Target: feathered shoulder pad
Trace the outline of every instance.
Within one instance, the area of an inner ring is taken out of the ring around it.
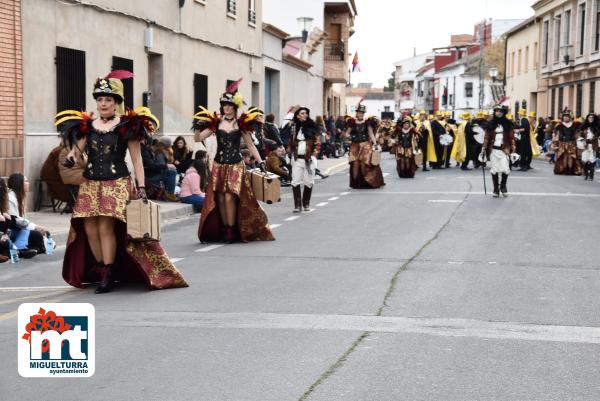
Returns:
[[[344,118],[345,125],[346,129],[350,128],[354,128],[356,124],[356,120],[354,117],[347,115]]]
[[[241,115],[238,120],[238,125],[241,132],[250,132],[255,130],[255,126],[258,122],[257,119],[261,114],[258,112],[246,112]]]
[[[193,118],[192,130],[197,131],[203,131],[204,129],[208,129],[213,132],[216,132],[219,126],[220,122],[220,118],[215,112],[211,112],[203,106],[199,106],[200,111],[195,114]]]
[[[563,127],[566,128],[563,124],[563,122],[562,121],[558,121],[555,125],[555,129],[558,130],[562,130]],[[582,125],[582,123],[577,121],[574,121],[572,125],[572,127],[576,129],[580,129]]]
[[[133,110],[127,109],[125,113],[121,116],[119,124],[117,124],[115,131],[123,138],[129,140],[141,140],[150,138],[160,127],[159,119],[151,113],[150,108],[144,107],[139,107]]]
[[[369,126],[374,130],[376,130],[379,125],[379,120],[374,116],[370,116],[366,121],[367,126]]]
[[[73,110],[66,110],[56,114],[54,124],[57,128],[63,140],[64,144],[71,149],[76,141],[86,136],[90,129],[93,119],[93,113],[89,113]]]

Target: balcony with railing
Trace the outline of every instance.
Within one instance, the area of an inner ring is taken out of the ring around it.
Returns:
[[[325,41],[325,61],[345,61],[345,51],[346,51],[344,42],[338,41],[333,41],[327,40],[329,41]]]

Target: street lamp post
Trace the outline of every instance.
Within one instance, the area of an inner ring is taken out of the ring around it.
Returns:
[[[311,17],[299,17],[298,16],[297,21],[301,29],[302,35],[302,39],[303,43],[306,43],[308,38],[308,32],[310,31],[314,19]]]

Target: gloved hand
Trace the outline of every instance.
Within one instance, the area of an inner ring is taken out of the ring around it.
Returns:
[[[261,172],[266,173],[267,173],[266,164],[264,161],[262,161],[259,163],[259,167],[261,171]]]
[[[75,161],[73,156],[68,156],[63,163],[63,166],[69,168],[73,168],[75,165]]]
[[[479,155],[478,159],[480,163],[486,163],[487,159],[486,155],[484,151],[482,151]]]
[[[139,187],[138,190],[138,199],[140,199],[146,201],[148,200],[147,193],[146,195],[145,187]]]

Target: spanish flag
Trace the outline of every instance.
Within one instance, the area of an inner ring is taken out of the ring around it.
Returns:
[[[358,52],[356,50],[352,63],[352,72],[356,72],[357,69],[359,73],[360,71],[360,69],[358,56]]]

